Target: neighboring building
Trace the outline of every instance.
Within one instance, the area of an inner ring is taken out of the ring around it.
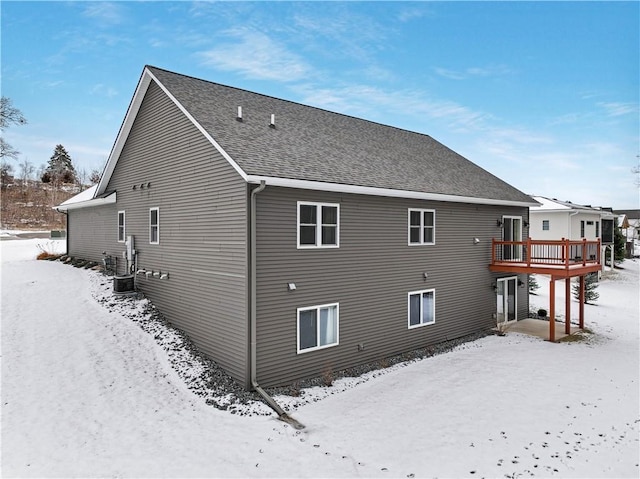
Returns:
[[[567,239],[572,240],[600,240],[602,244],[601,254],[613,253],[612,247],[614,240],[614,232],[615,216],[610,209],[576,204],[569,201],[561,201],[540,196],[532,196],[540,204],[529,208],[530,219],[529,234],[532,239],[539,240]]]
[[[636,209],[637,210],[618,210],[614,211],[618,218],[618,225],[622,234],[626,240],[626,256],[629,258],[640,256],[640,210]]]
[[[527,269],[515,273],[496,264],[490,269],[493,238],[519,243],[528,236],[529,207],[537,204],[531,198],[426,135],[416,133],[146,66],[101,178],[90,197],[75,198],[58,207],[68,215],[68,254],[90,260],[115,259],[118,274],[134,273],[135,283],[175,327],[184,330],[198,347],[247,387],[285,385],[306,377],[319,376],[326,369],[339,370],[495,327],[497,321],[524,319],[528,314]],[[516,248],[503,245],[510,261],[519,260]]]

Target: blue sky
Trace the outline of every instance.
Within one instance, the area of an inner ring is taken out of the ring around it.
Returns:
[[[29,120],[26,126],[13,126],[4,132],[7,140],[35,167],[46,164],[58,142],[67,148],[77,170],[102,170],[145,64],[427,134],[526,193],[619,209],[640,207],[639,194],[631,169],[639,164],[639,42],[640,2],[146,2],[5,2],[1,4],[2,50],[2,95],[10,97]]]

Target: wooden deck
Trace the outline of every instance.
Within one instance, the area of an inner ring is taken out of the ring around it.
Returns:
[[[549,307],[548,338],[552,343],[557,340],[555,314],[555,289],[557,280],[565,280],[565,305],[567,317],[570,317],[571,299],[571,277],[579,277],[579,328],[584,330],[585,275],[601,270],[601,261],[600,256],[601,246],[600,241],[588,241],[584,239],[580,241],[572,241],[565,239],[554,241],[536,240],[528,239],[524,241],[500,241],[493,239],[492,244],[492,258],[489,268],[491,272],[522,274],[543,274],[550,275],[550,303]],[[571,326],[566,322],[564,334],[571,334]]]
[[[566,239],[551,241],[529,239],[525,241],[506,241],[492,240],[492,259],[489,267],[492,272],[504,272],[520,274],[547,274],[557,279],[583,276],[601,269],[600,253],[601,249],[600,241],[571,241]]]

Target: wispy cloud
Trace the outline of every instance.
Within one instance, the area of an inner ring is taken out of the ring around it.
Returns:
[[[505,65],[489,65],[491,66],[479,67],[470,67],[463,70],[453,70],[440,67],[433,68],[438,75],[448,79],[457,80],[464,80],[472,78],[485,77],[491,77],[508,75],[513,73],[513,71]]]
[[[95,85],[91,88],[89,92],[91,95],[95,95],[104,96],[108,98],[112,98],[118,95],[118,93],[116,89],[110,86],[105,85],[101,83]]]
[[[223,70],[237,72],[248,78],[272,80],[286,82],[299,80],[311,74],[311,67],[298,55],[288,50],[285,46],[263,33],[246,29],[236,29],[227,31],[228,36],[236,40],[236,43],[228,42],[197,54],[201,59],[201,63],[206,66],[211,66]]]
[[[386,123],[386,119],[380,117],[380,112],[384,112],[413,120],[417,119],[422,123],[427,119],[443,121],[451,128],[458,131],[471,130],[486,130],[489,126],[490,115],[484,112],[478,111],[452,101],[429,98],[425,96],[423,92],[415,90],[388,90],[375,86],[359,84],[328,89],[310,85],[301,85],[296,88],[299,94],[303,96],[302,102],[324,108],[367,118]]]
[[[620,116],[632,113],[638,113],[638,105],[634,103],[612,102],[600,102],[596,104],[605,110],[606,114],[611,117]]]
[[[95,1],[93,2],[87,2],[83,12],[84,16],[99,20],[101,22],[105,22],[111,24],[117,24],[122,22],[125,17],[122,5],[118,2]]]
[[[432,11],[427,8],[423,5],[417,4],[419,5],[413,5],[405,8],[401,8],[396,17],[400,22],[405,23],[417,19],[432,15]]]

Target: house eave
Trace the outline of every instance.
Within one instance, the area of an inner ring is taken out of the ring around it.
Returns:
[[[85,201],[75,203],[71,203],[66,205],[64,203],[53,208],[54,209],[60,212],[91,207],[101,206],[116,203],[116,191],[106,196]]]
[[[345,193],[375,196],[404,198],[410,199],[475,204],[506,206],[529,207],[539,204],[532,199],[530,202],[524,201],[518,201],[502,199],[482,198],[404,190],[323,182],[284,178],[255,175],[247,175],[246,181],[251,184],[259,184],[264,180],[268,186],[274,186],[341,193]]]

